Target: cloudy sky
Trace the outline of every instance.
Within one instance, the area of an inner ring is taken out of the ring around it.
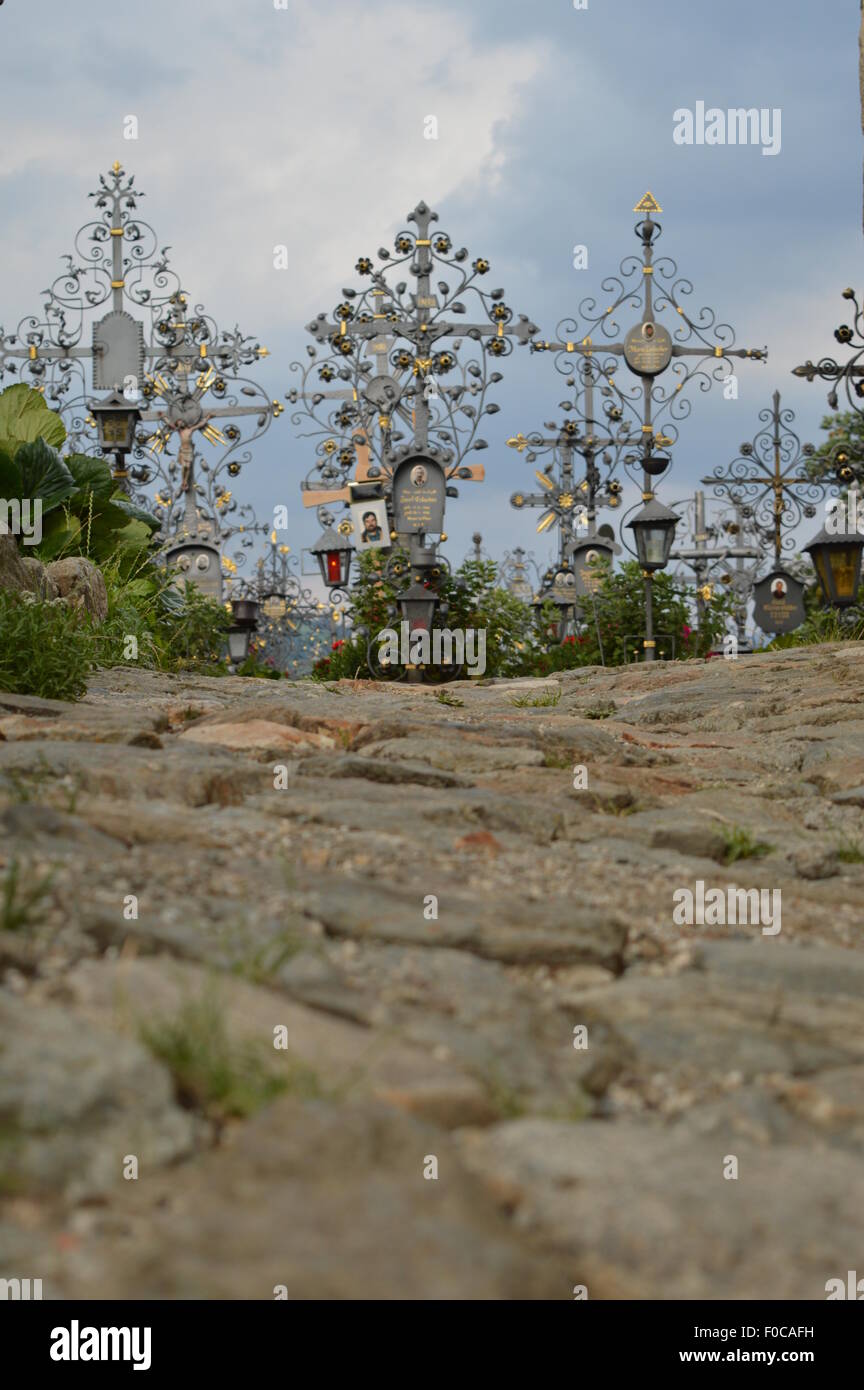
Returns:
[[[304,323],[337,301],[358,256],[389,241],[421,197],[439,211],[441,227],[490,263],[510,305],[539,323],[544,336],[635,249],[633,205],[649,187],[664,207],[662,248],[694,284],[692,306],[710,305],[735,328],[738,345],[770,348],[769,364],[740,367],[738,400],[699,396],[681,431],[673,473],[662,487],[668,501],[685,496],[703,473],[733,457],[777,388],[796,413],[800,437],[818,442],[826,389],[790,377],[793,364],[832,352],[834,327],[844,318],[843,287],[858,282],[861,253],[861,141],[857,97],[857,0],[653,0],[587,0],[470,0],[365,0],[146,0],[6,0],[0,9],[3,135],[0,141],[0,324],[8,331],[35,308],[88,213],[98,174],[119,158],[147,195],[143,208],[193,299],[204,303],[219,324],[259,336],[272,353],[256,374],[271,396],[283,397],[291,381],[290,362],[305,352]],[[493,556],[521,542],[543,559],[549,542],[533,537],[536,518],[509,508],[510,492],[531,482],[532,468],[503,442],[556,417],[561,392],[549,358],[519,350],[507,360],[496,398],[502,411],[485,425],[487,482],[464,486],[448,510],[449,556],[461,560],[476,528]],[[295,437],[288,410],[263,439],[238,491],[266,519],[276,503],[290,506],[294,551],[316,537],[315,513],[302,511],[298,486],[312,461],[308,445]],[[782,147],[774,158],[755,147],[675,144],[673,113],[703,101],[707,107],[780,108]],[[588,246],[588,269],[573,269],[575,244]],[[288,246],[290,268],[274,269],[276,245]],[[129,115],[138,118],[138,140],[122,138]],[[439,139],[423,138],[428,115],[437,116]]]

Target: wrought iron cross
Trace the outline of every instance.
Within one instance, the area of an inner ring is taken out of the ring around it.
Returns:
[[[640,419],[644,490],[651,494],[649,471],[643,468],[655,448],[671,445],[675,439],[655,432],[655,418],[668,408],[673,418],[683,418],[690,411],[679,407],[677,417],[675,403],[686,384],[698,374],[706,375],[704,365],[714,358],[715,366],[710,375],[719,380],[718,371],[731,358],[767,361],[767,349],[735,349],[733,332],[728,324],[717,324],[713,310],[701,309],[697,320],[689,316],[678,299],[693,288],[685,279],[678,279],[676,263],[665,257],[655,262],[654,246],[662,230],[652,214],[663,211],[649,191],[633,209],[642,215],[635,232],[641,243],[641,261],[631,256],[622,261],[619,276],[606,278],[602,287],[616,296],[600,314],[596,313],[596,300],[585,300],[579,309],[592,332],[576,339],[576,320],[563,320],[559,327],[574,330],[574,337],[563,337],[561,341],[540,341],[532,344],[532,350],[558,353],[556,365],[561,374],[570,375],[569,354],[590,358],[606,358],[599,367],[623,407],[634,409],[634,398],[623,393],[615,382],[616,364],[622,360],[632,373],[642,379]],[[624,302],[637,307],[641,299],[642,319],[618,341],[612,339],[619,330],[613,315]],[[674,337],[655,315],[667,307],[673,308],[681,320]],[[675,389],[668,392],[656,382],[668,368],[680,362]],[[641,270],[641,286],[626,284]],[[697,345],[686,346],[694,335],[699,341]],[[661,283],[654,287],[657,273]]]
[[[534,463],[538,452],[554,450],[559,466],[557,479],[551,477],[553,465],[534,475],[545,492],[526,495],[519,491],[511,495],[511,505],[517,508],[526,506],[544,507],[544,512],[536,528],[538,533],[544,532],[557,522],[559,529],[559,561],[563,562],[572,543],[573,520],[578,511],[584,515],[589,538],[596,534],[596,515],[598,505],[618,506],[622,486],[608,475],[603,484],[597,461],[598,455],[605,455],[611,472],[617,460],[606,452],[614,448],[618,454],[622,447],[631,443],[626,424],[614,436],[597,432],[595,397],[595,364],[587,357],[581,361],[581,402],[578,407],[584,419],[584,433],[576,420],[569,419],[559,428],[551,423],[545,427],[556,431],[551,437],[535,432],[526,437],[521,433],[506,442],[522,454],[527,449],[527,460]],[[574,473],[574,454],[584,459],[584,477],[577,483]],[[608,413],[612,422],[620,418],[621,411],[614,407]],[[570,401],[562,403],[564,409],[574,409]]]
[[[802,444],[790,426],[796,417],[790,408],[781,408],[781,393],[774,391],[771,406],[760,411],[759,420],[767,426],[755,435],[752,442],[740,445],[740,456],[725,466],[719,466],[701,482],[713,487],[714,496],[725,496],[752,512],[756,526],[772,537],[775,563],[779,566],[783,551],[794,548],[791,536],[784,537],[784,528],[796,527],[803,518],[815,515],[815,504],[824,498],[825,485],[815,481],[808,472],[804,461],[816,453],[812,444]]]
[[[491,323],[455,323],[440,317],[437,296],[432,292],[431,279],[433,268],[431,225],[439,216],[422,201],[407,218],[418,229],[413,241],[406,235],[396,247],[405,253],[416,252],[412,273],[416,279],[412,314],[407,315],[380,272],[374,277],[372,293],[377,305],[373,314],[354,317],[350,304],[340,305],[335,323],[320,314],[307,328],[318,343],[327,343],[347,355],[359,344],[368,344],[378,361],[371,385],[381,382],[382,429],[387,429],[387,419],[402,403],[402,391],[393,385],[391,400],[385,396],[386,384],[395,382],[386,369],[387,342],[391,339],[405,339],[414,350],[413,375],[420,382],[425,382],[430,374],[435,346],[447,339],[467,337],[477,341],[489,339],[488,350],[492,356],[503,356],[507,350],[504,340],[510,337],[525,345],[538,330],[523,314],[514,323],[510,309],[501,302],[494,304]],[[427,392],[414,389],[412,419],[415,447],[421,452],[428,447],[431,410]],[[457,453],[449,465],[448,478],[467,477]],[[474,270],[482,275],[489,268],[485,261],[475,261]],[[483,469],[475,466],[468,476],[479,480]],[[449,242],[441,238],[441,251],[449,250]]]

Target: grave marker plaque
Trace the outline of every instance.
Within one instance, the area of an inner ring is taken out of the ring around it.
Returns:
[[[788,573],[776,569],[753,586],[755,623],[766,633],[781,634],[793,631],[804,621],[805,613],[803,599],[804,585]]]
[[[440,535],[442,531],[446,496],[446,483],[444,470],[433,458],[418,454],[405,459],[396,469],[393,482],[394,530],[401,533]]]
[[[637,325],[630,329],[625,338],[623,351],[626,362],[636,375],[652,377],[661,373],[668,367],[672,356],[672,341],[668,330],[661,325],[648,321]]]
[[[144,377],[144,341],[142,324],[123,310],[111,311],[93,325],[93,377],[95,389],[123,390],[128,378],[133,378],[139,391]]]

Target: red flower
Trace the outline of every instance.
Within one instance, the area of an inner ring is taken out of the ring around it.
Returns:
[[[691,628],[685,624],[681,630],[681,635],[687,639],[691,634]]]
[[[345,644],[343,639],[336,639],[332,644],[332,650],[335,651],[342,647]]]

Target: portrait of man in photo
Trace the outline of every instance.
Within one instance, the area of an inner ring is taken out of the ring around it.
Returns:
[[[361,533],[361,541],[365,544],[370,544],[380,541],[382,533],[380,523],[374,511],[369,511],[363,512],[363,529]]]
[[[389,525],[386,512],[386,502],[382,499],[359,501],[351,505],[351,517],[353,525],[353,543],[358,551],[376,548],[384,548],[389,546]]]

